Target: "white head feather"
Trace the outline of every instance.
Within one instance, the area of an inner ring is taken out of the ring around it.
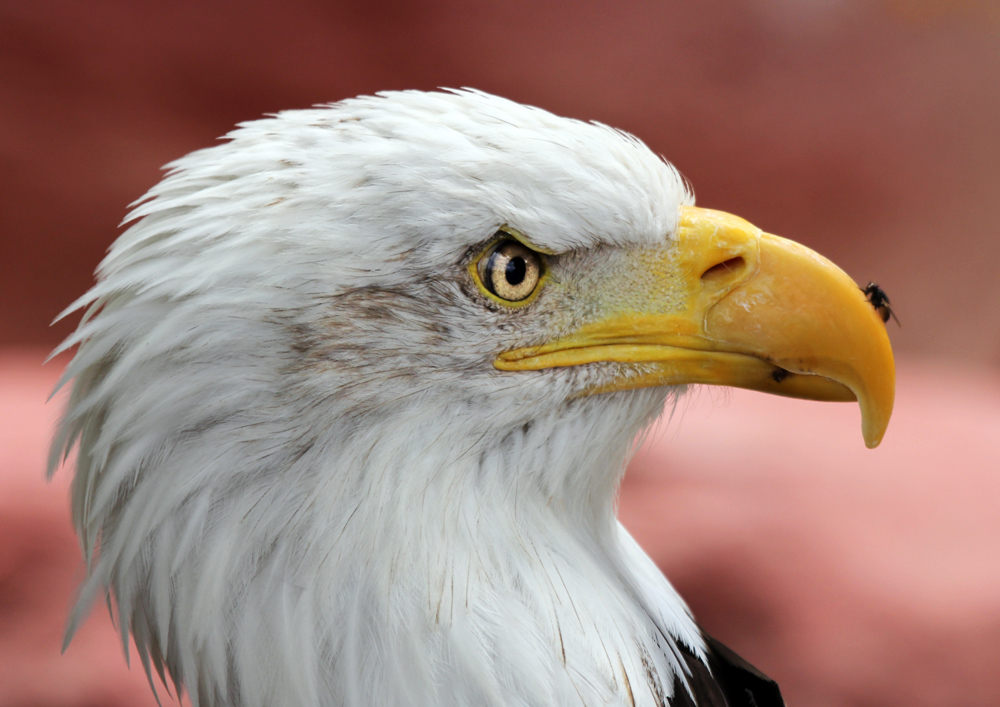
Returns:
[[[556,705],[658,704],[682,672],[674,641],[701,655],[701,639],[682,601],[614,518],[615,491],[636,436],[660,411],[670,390],[658,388],[573,399],[584,386],[616,372],[613,364],[507,374],[492,367],[497,353],[567,330],[588,314],[585,287],[567,282],[526,310],[503,311],[468,286],[467,262],[503,226],[512,227],[586,277],[587,263],[613,263],[618,251],[664,243],[675,230],[678,205],[693,201],[677,172],[634,138],[603,126],[570,120],[478,92],[388,93],[245,123],[222,144],[181,158],[130,214],[131,225],[100,266],[97,285],[70,309],[90,307],[65,348],[80,344],[63,382],[73,379],[73,393],[53,450],[55,460],[78,446],[73,513],[90,568],[78,615],[103,587],[114,597],[124,642],[131,634],[144,665],[168,671],[196,705]]]

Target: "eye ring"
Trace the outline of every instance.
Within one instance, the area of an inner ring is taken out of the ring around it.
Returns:
[[[544,262],[540,254],[532,250],[517,240],[508,236],[488,248],[477,261],[475,270],[481,285],[489,294],[506,304],[519,305],[525,304],[538,289],[544,275]]]

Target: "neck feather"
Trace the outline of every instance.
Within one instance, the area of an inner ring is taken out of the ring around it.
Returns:
[[[198,704],[554,704],[659,703],[681,673],[676,640],[700,652],[698,632],[677,594],[614,518],[615,492],[636,435],[662,407],[664,391],[644,391],[606,400],[580,400],[552,415],[490,434],[473,434],[476,421],[450,410],[415,406],[413,410],[276,446],[277,429],[243,443],[226,424],[204,429],[187,445],[170,444],[171,455],[156,459],[156,469],[119,490],[129,497],[116,504],[103,525],[100,554],[89,587],[112,586],[123,627],[130,627],[142,660],[165,666]]]

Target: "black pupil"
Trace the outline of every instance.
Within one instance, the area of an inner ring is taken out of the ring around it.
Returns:
[[[523,282],[527,271],[526,263],[523,257],[517,256],[509,260],[505,269],[505,277],[508,284],[516,286]]]

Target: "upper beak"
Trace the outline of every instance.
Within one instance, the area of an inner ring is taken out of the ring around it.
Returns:
[[[494,363],[501,370],[534,370],[604,361],[641,364],[624,368],[612,383],[587,391],[593,393],[658,385],[696,383],[733,386],[802,398],[832,401],[859,401],[866,446],[877,447],[885,432],[893,408],[895,377],[893,356],[884,323],[861,289],[841,270],[820,255],[796,243],[767,233],[728,213],[682,206],[676,238],[661,250],[640,252],[634,263],[643,292],[617,292],[602,317],[559,339],[539,346],[504,352]]]

